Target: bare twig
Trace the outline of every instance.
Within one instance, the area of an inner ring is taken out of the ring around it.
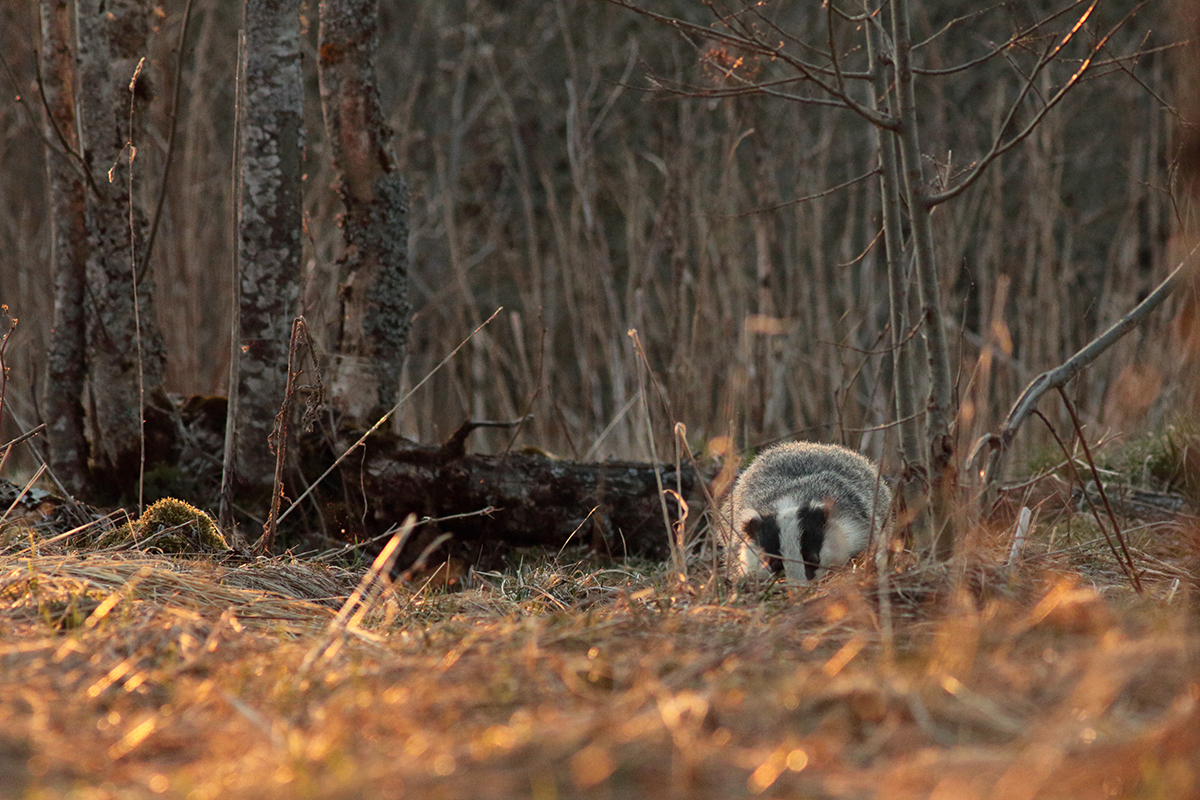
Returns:
[[[1071,417],[1074,428],[1082,447],[1093,478],[1105,507],[1107,515],[1113,527],[1113,535],[1120,547],[1119,553],[1113,546],[1110,540],[1109,544],[1130,580],[1135,591],[1142,594],[1142,586],[1121,530],[1103,484],[1101,480],[1077,414],[1064,388],[1060,385],[1057,389],[1063,402]]]
[[[809,195],[789,200],[773,205],[734,214],[727,214],[715,215],[719,219],[735,219],[745,217],[750,215],[767,213],[828,196],[880,174],[880,169],[875,169],[839,184]]]
[[[36,81],[44,114],[55,134],[55,140],[49,139],[35,122],[32,115],[21,94],[15,74],[4,55],[0,51],[0,65],[4,70],[12,87],[17,103],[26,113],[31,127],[36,131],[43,144],[59,155],[66,158],[84,178],[91,190],[98,196],[98,191],[91,173],[84,165],[82,156],[69,145],[50,111],[41,78],[40,65],[37,59],[33,60],[36,76]]]
[[[178,120],[185,46],[192,10],[193,0],[186,1],[176,53],[172,107],[159,193],[155,210],[146,242],[141,258],[141,266],[136,279],[140,284],[149,270],[150,259],[164,208],[168,187]]]
[[[1094,504],[1089,503],[1088,507],[1107,545],[1116,558],[1121,568],[1137,592],[1142,592],[1140,582],[1129,556],[1111,507],[1107,507],[1109,515],[1121,547],[1120,551],[1100,518]],[[1079,481],[1080,486],[1084,486],[1084,481],[1069,450],[1048,419],[1039,411],[1035,409],[1033,414],[1041,419],[1066,456],[1074,478]],[[1100,482],[1096,468],[1084,443],[1085,450],[1088,454],[1088,461],[1093,477],[1099,486]],[[1076,431],[1081,442],[1085,442],[1083,434],[1074,415],[1073,409],[1068,405],[1076,425]],[[1121,550],[1126,551],[1123,559]],[[1066,401],[1065,392],[1062,398]]]
[[[0,447],[3,452],[0,456],[0,470],[3,466],[9,453],[13,447],[36,436],[45,431],[47,427],[44,422],[33,429],[14,438]]]
[[[1065,84],[1052,95],[1022,129],[1007,141],[1003,140],[1004,131],[1033,85],[1035,79],[1045,65],[1051,62],[1083,26],[1100,0],[1094,0],[1074,26],[1055,47],[1049,50],[1039,61],[1038,65],[1025,83],[1020,94],[1011,107],[1006,123],[1000,127],[989,151],[973,165],[955,186],[938,193],[925,195],[922,199],[925,204],[932,207],[957,197],[974,183],[992,162],[1024,140],[1039,126],[1045,117],[1083,77],[1109,40],[1151,0],[1144,0],[1130,11],[1099,40]]]
[[[28,480],[24,486],[14,499],[10,505],[0,517],[0,523],[5,521],[13,510],[33,486],[35,482],[39,479],[46,469],[46,465],[42,464],[32,477]]]
[[[831,97],[833,101],[822,101],[817,98],[789,97],[785,99],[807,102],[820,102],[841,106],[856,113],[874,125],[891,130],[898,129],[899,120],[864,105],[823,76],[837,77],[837,71],[816,66],[794,56],[778,46],[767,42],[751,32],[749,36],[744,36],[690,23],[680,19],[641,8],[625,0],[609,0],[609,2],[679,30],[712,39],[744,49],[752,53],[780,60],[797,70],[801,75]],[[728,70],[725,77],[743,84],[742,88],[758,93],[779,96],[776,92],[767,91]],[[866,72],[852,76],[864,80],[870,77]],[[843,72],[842,79],[850,76]]]
[[[1027,28],[1014,34],[1001,44],[990,48],[984,55],[963,63],[951,67],[935,69],[914,67],[914,72],[926,76],[945,76],[968,70],[1006,52],[1018,43],[1023,41],[1050,22],[1068,13],[1076,8],[1077,2],[1073,0],[1065,7],[1035,22]],[[954,19],[935,35],[913,46],[914,50],[920,49],[957,22],[964,21],[969,18],[985,12],[990,9],[983,10]]]
[[[999,477],[1002,459],[1020,427],[1036,407],[1041,398],[1046,392],[1063,386],[1089,364],[1140,323],[1143,319],[1160,306],[1181,282],[1184,267],[1196,252],[1198,245],[1188,255],[1143,301],[1062,364],[1041,374],[1028,384],[1014,403],[999,433],[984,435],[974,446],[966,463],[971,464],[986,448],[991,449],[983,481],[986,495]]]
[[[269,552],[276,534],[280,502],[283,495],[283,471],[285,466],[293,399],[296,387],[296,380],[303,373],[303,354],[297,355],[303,346],[317,371],[317,394],[315,402],[310,403],[305,415],[306,419],[315,412],[321,401],[323,390],[314,344],[303,315],[293,320],[289,351],[287,382],[280,410],[276,416],[272,433],[268,441],[276,456],[270,511],[261,538],[254,548],[264,554]]]

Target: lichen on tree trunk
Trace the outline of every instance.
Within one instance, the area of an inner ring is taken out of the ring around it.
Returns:
[[[301,256],[303,115],[300,52],[300,0],[246,0],[244,7],[244,42],[239,90],[237,245],[235,295],[234,367],[231,371],[222,518],[227,521],[229,500],[265,510],[273,478],[274,458],[268,443],[286,386],[290,326],[297,310]]]
[[[341,219],[345,251],[339,262],[340,290],[340,320],[334,355],[332,393],[335,406],[358,424],[368,424],[396,402],[412,310],[408,297],[407,213],[408,191],[388,144],[391,135],[381,111],[375,75],[374,54],[377,43],[377,0],[322,0],[320,8],[320,50],[319,73],[322,104],[333,163],[339,177],[338,189],[346,210]]]
[[[146,55],[151,12],[149,0],[77,0],[77,50],[79,69],[78,117],[83,157],[95,190],[87,195],[87,219],[90,250],[86,267],[86,337],[92,461],[95,487],[100,493],[132,496],[136,491],[141,453],[141,388],[149,398],[160,391],[165,363],[164,349],[153,306],[153,282],[149,274],[136,284],[134,256],[144,245],[147,218],[130,193],[130,143],[136,146],[141,139],[140,122],[152,94],[149,75],[140,76],[133,99],[129,87],[141,58]]]

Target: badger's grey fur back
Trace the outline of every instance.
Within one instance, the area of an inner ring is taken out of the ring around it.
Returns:
[[[726,574],[733,579],[782,573],[789,579],[803,582],[813,579],[830,568],[846,563],[866,547],[873,533],[883,529],[889,513],[891,493],[887,483],[879,477],[873,461],[842,446],[800,442],[775,446],[756,457],[735,483],[734,488],[719,510],[716,528]]]

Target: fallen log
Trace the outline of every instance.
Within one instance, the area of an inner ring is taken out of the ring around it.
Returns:
[[[661,496],[653,465],[636,462],[583,463],[558,459],[529,450],[496,455],[465,454],[465,438],[481,423],[467,423],[441,447],[420,446],[395,437],[373,436],[366,442],[364,457],[348,459],[341,472],[348,503],[357,495],[359,508],[346,508],[345,520],[362,524],[353,536],[375,538],[413,514],[422,522],[403,550],[397,565],[411,564],[436,538],[449,533],[446,551],[475,564],[489,564],[512,548],[541,547],[555,552],[573,544],[605,556],[668,557],[669,547],[661,504],[666,501],[671,521],[679,520],[680,505],[671,491]],[[657,470],[664,490],[681,490],[695,520],[703,491],[692,466],[660,465]]]
[[[403,572],[425,552],[430,566],[452,559],[490,569],[499,566],[514,548],[540,548],[555,554],[566,547],[606,557],[667,558],[670,551],[662,504],[673,524],[681,518],[677,491],[689,506],[689,530],[703,511],[702,479],[690,465],[663,464],[657,470],[651,464],[625,461],[581,462],[558,459],[533,449],[490,455],[466,453],[469,434],[480,427],[509,426],[513,423],[467,422],[442,445],[421,445],[383,431],[375,431],[338,465],[330,479],[314,487],[318,475],[362,438],[363,431],[345,428],[300,432],[296,458],[288,472],[285,501],[312,492],[281,529],[277,548],[311,552],[344,543],[368,553],[377,552],[410,513],[420,522],[395,563]],[[216,508],[220,483],[220,445],[224,430],[225,398],[195,397],[170,403],[155,430],[158,458],[147,466],[146,499],[174,496],[208,511]],[[247,555],[246,545],[262,529],[263,519],[246,515],[239,524],[242,541],[235,549]],[[64,520],[46,530],[57,533],[79,523]],[[15,486],[0,512],[17,498]],[[444,542],[426,554],[430,544],[445,536]],[[54,509],[66,502],[55,498]]]

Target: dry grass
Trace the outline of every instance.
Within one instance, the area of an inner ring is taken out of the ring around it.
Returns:
[[[1173,575],[1145,574],[1146,595],[1131,594],[1103,547],[1051,541],[1043,530],[1014,571],[998,566],[1006,536],[981,537],[971,563],[940,567],[903,564],[889,578],[890,638],[869,569],[847,571],[809,589],[778,585],[735,594],[707,582],[701,565],[685,583],[655,564],[564,564],[544,557],[500,573],[475,573],[468,588],[452,595],[367,579],[364,604],[335,615],[363,572],[277,558],[239,563],[125,552],[72,552],[15,538],[0,558],[0,796],[23,797],[638,797],[878,797],[882,798],[1193,797],[1200,793],[1200,644]],[[1181,528],[1158,557],[1178,570],[1186,565]],[[1077,558],[1099,565],[1089,580],[1073,568]]]

